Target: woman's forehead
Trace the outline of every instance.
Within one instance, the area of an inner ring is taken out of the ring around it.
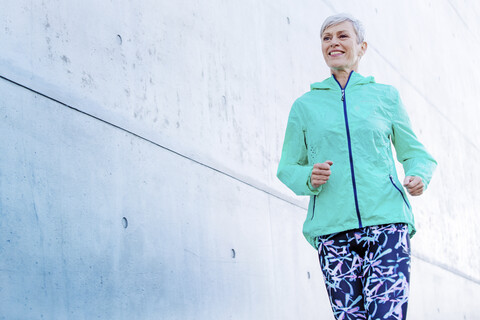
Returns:
[[[343,22],[333,25],[330,26],[325,29],[323,33],[341,32],[345,32],[345,31],[349,32],[354,31],[352,23],[349,21],[343,21]]]

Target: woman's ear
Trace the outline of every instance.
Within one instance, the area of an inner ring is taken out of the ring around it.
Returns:
[[[362,42],[360,49],[359,56],[362,57],[365,53],[367,49],[368,45],[367,42],[363,41],[365,42]]]

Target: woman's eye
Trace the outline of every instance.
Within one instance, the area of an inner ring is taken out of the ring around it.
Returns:
[[[348,36],[349,35],[343,34],[338,37],[340,38],[348,38]]]
[[[326,41],[330,40],[330,37],[328,36],[326,36],[322,38],[324,39],[322,40]]]

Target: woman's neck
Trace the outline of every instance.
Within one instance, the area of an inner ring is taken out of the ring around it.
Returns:
[[[350,73],[356,70],[333,70],[332,68],[331,72],[332,74],[341,86],[343,90],[344,89],[347,83],[350,76]]]

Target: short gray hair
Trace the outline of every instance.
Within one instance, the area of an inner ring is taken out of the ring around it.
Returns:
[[[365,39],[365,30],[362,23],[360,21],[349,14],[345,13],[341,13],[339,14],[333,15],[326,18],[321,28],[320,35],[321,36],[328,27],[336,25],[341,23],[347,21],[351,22],[356,33],[357,37],[357,41],[358,43],[362,43]]]

